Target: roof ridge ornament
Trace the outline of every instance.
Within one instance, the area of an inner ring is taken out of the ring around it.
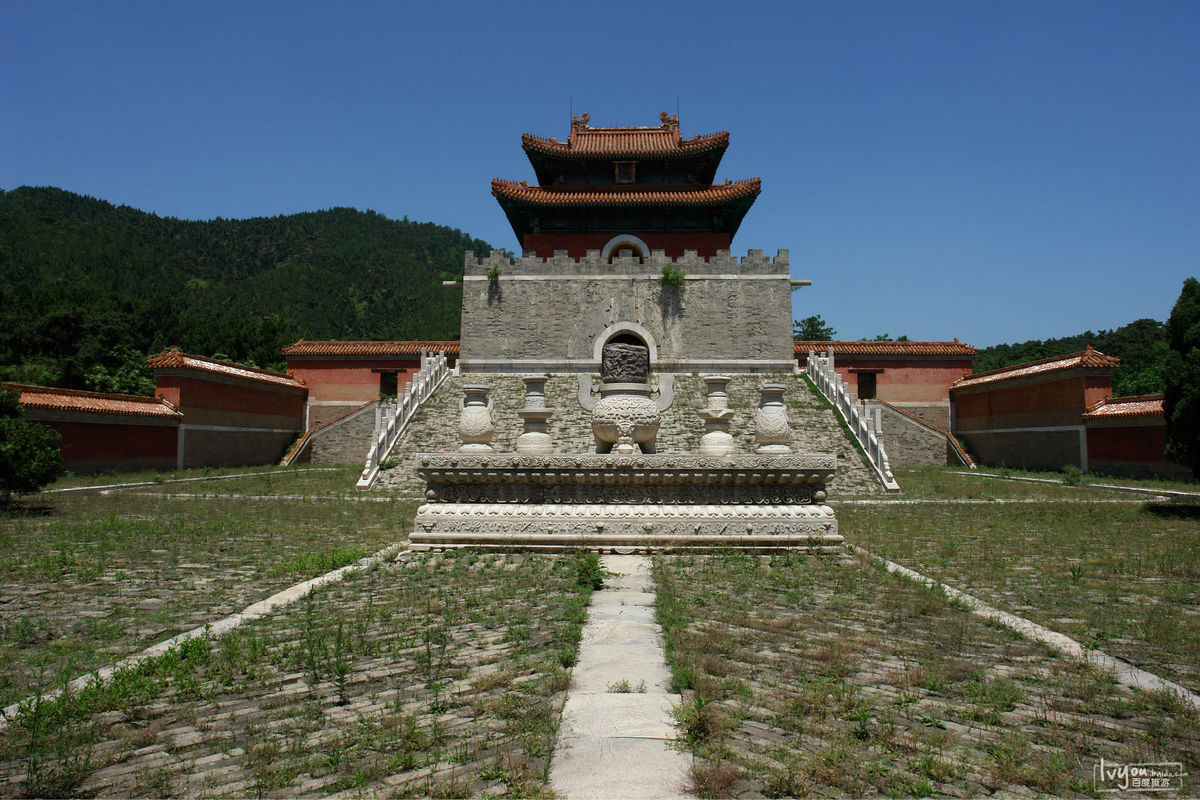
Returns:
[[[579,132],[587,129],[590,117],[588,113],[584,112],[577,116],[572,116],[572,132]]]
[[[668,131],[672,131],[678,133],[679,129],[679,118],[678,114],[672,115],[665,111],[659,112],[663,128]]]

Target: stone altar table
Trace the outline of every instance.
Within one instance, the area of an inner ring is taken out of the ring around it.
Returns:
[[[836,456],[823,454],[774,455],[629,455],[593,454],[560,455],[439,453],[417,455],[417,472],[426,483],[426,503],[419,508],[410,542],[413,551],[465,547],[542,550],[588,549],[624,553],[669,549],[708,550],[728,549],[761,550],[779,549],[840,550],[843,539],[838,533],[833,509],[826,504],[826,486],[836,470]]]

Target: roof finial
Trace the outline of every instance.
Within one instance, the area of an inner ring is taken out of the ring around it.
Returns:
[[[589,118],[589,114],[585,112],[576,117],[573,114],[572,119],[572,128],[573,132],[585,130],[588,126]]]
[[[679,121],[678,114],[672,115],[665,111],[660,112],[660,119],[664,128],[664,129],[678,131],[679,125]]]

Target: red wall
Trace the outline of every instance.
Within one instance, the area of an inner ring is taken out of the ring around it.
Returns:
[[[847,356],[835,356],[834,367],[852,393],[858,394],[857,374],[850,369],[879,369],[883,371],[876,374],[877,387],[876,394],[877,399],[893,402],[946,402],[949,397],[949,386],[955,381],[971,373],[971,359],[945,360],[917,359],[889,359]]]
[[[220,412],[224,415],[235,414],[286,419],[294,419],[297,427],[301,426],[306,398],[302,390],[285,388],[275,389],[220,383],[208,379],[169,375],[158,375],[156,395],[168,400],[184,413],[186,422],[198,423],[196,411]],[[232,421],[225,424],[240,424]]]
[[[305,382],[308,386],[309,400],[313,402],[329,401],[366,402],[378,398],[380,386],[380,374],[375,370],[398,371],[398,388],[403,389],[409,379],[404,376],[416,373],[420,367],[420,356],[401,358],[330,359],[326,360],[310,359],[290,361],[287,368],[294,377]]]
[[[1015,427],[1081,425],[1080,415],[1091,405],[1111,394],[1111,378],[1107,376],[1074,376],[1017,386],[1000,386],[987,390],[960,391],[955,393],[954,403],[957,426],[964,430],[969,428],[984,429],[1003,427]]]
[[[60,450],[65,468],[74,471],[113,470],[142,467],[158,467],[172,470],[176,465],[178,426],[117,424],[100,421],[102,417],[98,414],[96,422],[38,421],[31,413],[31,421],[54,429],[61,434]]]
[[[701,258],[713,258],[719,249],[730,250],[732,236],[722,233],[638,233],[638,237],[648,245],[651,250],[663,250],[668,257],[677,259],[683,256],[685,250],[696,250]],[[598,234],[527,234],[522,240],[523,250],[532,250],[539,258],[552,258],[557,250],[566,250],[571,258],[584,258],[589,250],[602,251],[605,245],[614,238],[615,234],[609,233]]]
[[[1108,427],[1095,427],[1089,424],[1087,431],[1088,458],[1098,460],[1157,462],[1168,463],[1164,454],[1166,441],[1165,425],[1160,418],[1158,423],[1134,426]]]

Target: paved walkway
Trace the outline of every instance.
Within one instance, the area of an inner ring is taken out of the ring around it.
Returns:
[[[558,794],[571,800],[579,798],[689,798],[684,789],[688,781],[689,757],[667,744],[677,734],[668,711],[680,698],[667,692],[670,678],[664,656],[661,629],[654,617],[654,599],[647,556],[602,556],[602,567],[617,576],[607,578],[603,589],[594,594],[562,720],[551,770],[551,784]]]

